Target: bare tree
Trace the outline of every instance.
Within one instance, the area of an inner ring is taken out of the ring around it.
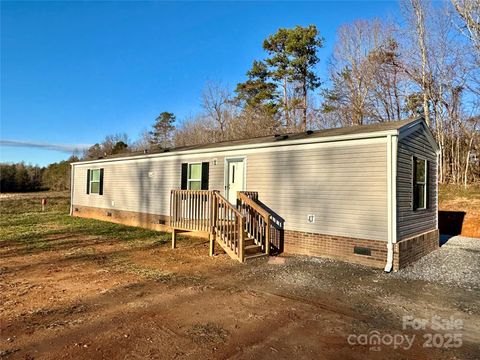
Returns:
[[[142,151],[150,149],[152,146],[152,137],[149,130],[145,129],[140,132],[139,137],[138,139],[131,144],[130,148],[134,151]]]
[[[421,83],[423,95],[423,101],[424,115],[427,125],[430,125],[429,93],[429,66],[427,53],[425,19],[425,3],[419,0],[409,0],[414,13],[413,22],[416,30],[417,44],[421,57]]]
[[[461,26],[462,33],[466,35],[469,38],[477,52],[480,56],[480,0],[451,0],[452,3],[456,11],[463,22],[463,26]]]
[[[187,146],[205,144],[219,141],[218,138],[218,133],[216,125],[212,119],[199,114],[188,118],[180,123],[177,127],[174,136],[174,143],[176,147],[183,146]]]
[[[229,119],[230,121],[234,116],[235,110],[233,104],[233,97],[229,89],[219,82],[214,82],[208,81],[201,95],[202,100],[201,104],[206,114],[206,116],[213,120],[216,125],[218,134],[218,140],[222,141],[226,139],[226,130]]]
[[[471,131],[466,131],[467,141],[466,153],[465,158],[465,166],[463,176],[463,182],[465,187],[467,186],[469,178],[469,171],[472,154],[473,147],[478,141],[480,130],[480,116],[477,116],[469,119],[471,126]],[[475,152],[475,156],[477,155]]]
[[[466,163],[468,148],[474,146],[475,140],[470,144],[473,127],[468,124],[468,119],[477,114],[474,103],[479,99],[475,93],[473,80],[478,77],[479,68],[472,63],[471,54],[466,43],[459,38],[458,28],[453,25],[451,14],[446,6],[440,7],[431,7],[427,1],[409,0],[404,2],[404,9],[414,31],[406,31],[403,37],[402,49],[406,60],[403,65],[405,73],[411,78],[412,84],[418,88],[418,92],[422,96],[424,112],[440,146],[439,173],[439,182],[461,183],[469,169]]]
[[[129,142],[128,135],[125,133],[118,133],[120,134],[107,135],[103,141],[104,142],[94,144],[88,149],[84,151],[83,158],[86,159],[94,159],[104,157],[109,155],[121,153],[130,151],[128,146]]]
[[[336,112],[342,123],[358,125],[373,121],[392,121],[398,119],[402,116],[402,104],[405,98],[405,91],[401,89],[404,81],[404,76],[399,65],[398,45],[395,36],[395,30],[393,25],[377,20],[368,21],[364,20],[358,20],[353,23],[341,26],[338,31],[338,37],[330,64],[330,76],[332,83],[332,87],[326,91],[323,106],[324,112]]]

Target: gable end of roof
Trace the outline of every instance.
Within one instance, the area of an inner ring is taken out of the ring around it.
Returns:
[[[435,137],[431,130],[422,117],[416,120],[399,128],[399,138],[401,139],[407,136],[418,129],[419,127],[423,129],[429,142],[434,150],[438,153],[439,151],[439,146],[435,139]]]

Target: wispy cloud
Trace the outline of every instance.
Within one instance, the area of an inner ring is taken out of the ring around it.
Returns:
[[[0,146],[14,147],[35,148],[45,149],[50,150],[62,152],[71,154],[73,153],[80,152],[92,146],[88,144],[58,144],[38,142],[27,141],[11,140],[0,140]]]

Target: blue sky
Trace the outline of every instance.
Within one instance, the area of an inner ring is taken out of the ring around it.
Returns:
[[[253,60],[263,58],[262,40],[281,27],[316,24],[325,40],[325,47],[320,53],[319,74],[325,74],[326,61],[330,55],[338,26],[358,18],[389,17],[398,13],[398,2],[355,2],[241,2],[1,2],[1,76],[0,161],[21,162],[43,165],[68,158],[72,147],[101,141],[106,135],[125,132],[133,141],[143,129],[150,127],[157,115],[164,110],[174,112],[180,120],[199,111],[200,94],[207,80],[220,81],[233,88],[245,75]]]

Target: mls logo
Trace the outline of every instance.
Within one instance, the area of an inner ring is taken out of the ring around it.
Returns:
[[[315,223],[315,215],[313,214],[308,214],[307,217],[307,222],[311,224]]]

